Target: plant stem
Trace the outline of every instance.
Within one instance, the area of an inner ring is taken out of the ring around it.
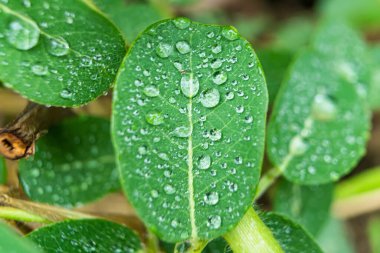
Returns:
[[[48,223],[49,223],[49,221],[39,216],[16,208],[3,206],[0,206],[0,217],[4,219],[21,221],[28,222]]]
[[[46,130],[50,125],[55,123],[62,119],[62,117],[73,115],[71,110],[55,107],[48,107],[30,102],[23,111],[19,114],[17,118],[0,130],[0,152],[6,159],[15,160],[29,156],[34,154],[34,144],[44,130]]]
[[[283,171],[275,167],[274,167],[272,168],[264,174],[260,180],[256,194],[254,199],[256,200],[256,199],[260,198],[275,181],[278,177],[282,175]]]
[[[0,194],[0,206],[10,207],[15,208],[30,214],[36,216],[40,217],[46,221],[52,222],[56,222],[68,219],[82,219],[97,218],[97,217],[82,213],[69,210],[62,208],[51,206],[44,204],[27,201],[13,198],[5,194]]]
[[[253,252],[262,253],[283,253],[282,249],[276,240],[273,236],[271,232],[265,225],[257,214],[251,206],[244,216],[235,228],[231,231],[224,235],[224,237],[234,252],[243,253],[249,253]]]

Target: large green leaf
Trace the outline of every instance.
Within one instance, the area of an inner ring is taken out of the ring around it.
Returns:
[[[92,201],[119,187],[118,174],[115,163],[115,158],[112,145],[110,138],[110,126],[109,121],[103,119],[90,117],[80,117],[76,118],[67,119],[61,123],[49,129],[49,133],[41,138],[36,145],[36,154],[32,157],[26,160],[21,160],[19,166],[20,179],[24,188],[25,192],[32,200],[59,205],[68,206],[74,206]]]
[[[107,91],[114,81],[117,71],[125,54],[125,44],[121,36],[115,27],[84,0],[72,0],[32,1],[1,1],[0,6],[0,78],[6,86],[11,88],[33,101],[44,104],[62,106],[74,106],[83,104],[92,100]]]
[[[290,181],[305,184],[322,184],[337,180],[342,176],[346,174],[353,168],[364,153],[369,129],[369,111],[363,101],[363,97],[357,93],[357,86],[352,83],[340,69],[341,62],[330,56],[316,52],[312,50],[306,50],[299,55],[291,69],[288,77],[283,85],[276,101],[269,125],[268,134],[268,151],[270,159],[277,168],[284,172],[284,176]]]
[[[249,43],[245,40],[231,27],[211,26],[193,22],[184,18],[178,18],[157,23],[146,30],[135,42],[127,56],[118,78],[114,96],[113,131],[124,190],[144,222],[163,239],[169,241],[182,241],[188,239],[209,239],[223,234],[237,223],[250,205],[259,176],[263,153],[265,118],[267,103],[267,93],[264,79],[260,64]]]
[[[130,253],[141,252],[141,244],[136,234],[126,227],[118,224],[103,220],[93,219],[95,220],[76,220],[66,221],[43,227],[34,231],[27,236],[29,238],[33,241],[42,249],[47,253],[76,253],[99,252],[105,253],[126,252]]]
[[[110,17],[123,33],[125,37],[128,42],[132,42],[137,36],[142,31],[151,24],[165,18],[160,12],[159,10],[152,5],[147,3],[127,3],[123,0],[91,0],[109,17]]]
[[[4,224],[5,223],[0,222],[0,252],[3,253],[42,253],[42,251],[38,250],[37,246],[30,242],[26,239],[22,238],[19,236]]]
[[[5,163],[5,159],[1,157],[0,158],[0,184],[5,184],[7,180],[7,169]]]
[[[328,220],[330,211],[330,207],[333,195],[333,185],[331,184],[308,186],[303,186],[291,183],[283,179],[276,190],[276,193],[274,201],[274,210],[287,216],[298,222],[300,224],[313,235],[317,235],[323,226],[326,220]]]
[[[274,213],[263,213],[261,216],[265,224],[272,232],[276,240],[278,241],[285,253],[321,253],[323,252],[313,238],[299,225],[284,216]]]
[[[318,236],[317,240],[321,246],[325,253],[354,253],[353,240],[348,237],[348,233],[345,229],[343,222],[338,220],[334,218],[330,218]]]

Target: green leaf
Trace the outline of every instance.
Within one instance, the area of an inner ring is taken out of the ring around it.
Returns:
[[[6,184],[7,180],[7,170],[5,162],[5,159],[1,157],[0,158],[0,184]]]
[[[330,218],[323,229],[319,235],[317,240],[321,246],[325,253],[355,253],[354,249],[352,245],[353,241],[347,236],[349,234],[345,230],[344,226],[342,222],[334,218]]]
[[[119,75],[114,96],[113,125],[113,133],[124,190],[140,216],[150,229],[158,234],[163,240],[171,242],[182,241],[190,238],[207,240],[223,234],[234,226],[241,218],[251,203],[258,180],[262,161],[267,98],[265,82],[260,64],[249,43],[240,37],[234,28],[199,24],[183,18],[158,22],[146,30],[135,42],[128,54]]]
[[[291,218],[300,224],[313,235],[317,235],[323,226],[325,222],[329,217],[330,210],[333,194],[333,185],[331,184],[307,186],[303,186],[291,183],[283,179],[276,190],[276,193],[274,201],[274,211],[281,213]]]
[[[376,45],[378,46],[374,47],[370,50],[370,54],[372,58],[372,74],[371,85],[369,95],[370,104],[372,109],[379,110],[380,108],[380,45]]]
[[[6,86],[13,89],[30,100],[43,104],[61,106],[76,106],[89,102],[107,91],[114,81],[118,69],[125,54],[125,43],[117,30],[111,23],[84,0],[80,1],[73,0],[65,1],[32,1],[1,1],[0,6],[0,78]]]
[[[315,253],[321,253],[323,252],[313,238],[299,225],[284,216],[274,213],[268,212],[270,213],[263,213],[261,216],[266,226],[271,230],[273,234],[276,239],[280,244],[285,253],[298,253],[302,252]]]
[[[369,221],[368,226],[368,234],[371,247],[372,251],[373,252],[375,253],[380,252],[380,240],[379,242],[380,234],[380,219],[378,218],[373,218]]]
[[[69,207],[78,205],[98,199],[110,191],[116,190],[119,186],[118,174],[115,163],[115,158],[110,136],[110,126],[109,121],[103,119],[90,117],[79,117],[67,119],[50,129],[49,133],[41,138],[36,144],[36,154],[29,159],[20,161],[19,168],[20,178],[25,192],[32,200]]]
[[[57,223],[37,229],[27,236],[29,238],[33,241],[42,249],[47,253],[61,253],[104,252],[128,252],[132,253],[137,252],[141,252],[141,245],[139,240],[135,233],[126,227],[118,224],[103,220],[97,219],[92,220],[74,220]]]
[[[337,60],[311,50],[306,50],[299,55],[291,68],[289,74],[278,95],[269,124],[268,135],[268,155],[273,164],[283,172],[285,177],[290,181],[303,184],[322,184],[337,180],[344,175],[350,172],[364,153],[369,130],[369,112],[361,97],[357,92],[357,86],[352,84],[341,71],[341,62]]]
[[[37,246],[33,245],[29,240],[22,238],[19,236],[9,228],[2,222],[0,222],[0,235],[1,233],[0,242],[0,252],[5,253],[42,253],[42,251],[38,250]]]
[[[125,37],[129,42],[133,42],[140,32],[144,31],[149,25],[158,21],[166,17],[161,14],[157,8],[150,4],[144,3],[127,3],[122,0],[92,0],[120,29]]]
[[[287,70],[294,56],[292,52],[284,50],[270,49],[262,49],[257,51],[257,54],[263,67],[265,74],[267,85],[269,97],[269,105],[272,105],[274,102],[284,78]]]
[[[220,237],[213,240],[209,243],[208,243],[206,247],[202,252],[203,253],[225,253],[232,252],[227,243],[222,237]]]

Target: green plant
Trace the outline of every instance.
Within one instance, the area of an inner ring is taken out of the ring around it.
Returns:
[[[18,175],[23,192],[4,187],[0,197],[0,218],[45,224],[21,239],[1,223],[0,252],[153,252],[222,252],[324,252],[315,238],[328,233],[325,223],[330,219],[329,210],[333,200],[334,184],[353,169],[364,154],[369,135],[371,110],[378,104],[378,68],[378,48],[369,49],[362,37],[344,21],[327,19],[320,22],[312,36],[295,36],[304,49],[289,48],[291,36],[285,28],[271,49],[262,49],[257,56],[251,44],[231,26],[206,25],[180,17],[156,21],[171,15],[170,3],[130,3],[81,0],[61,1],[0,1],[0,79],[5,86],[27,98],[30,102],[21,115],[0,130],[0,152],[8,159],[22,159],[18,164]],[[144,226],[129,223],[111,216],[74,209],[122,188]],[[112,121],[67,108],[82,106],[106,94],[113,84]],[[339,196],[349,196],[378,188],[375,181],[368,187],[368,177],[357,178],[355,191],[351,192],[342,184],[337,191]],[[254,205],[280,177],[283,177],[273,189],[273,212],[264,212]],[[122,24],[129,21],[123,13],[146,12],[151,20],[135,16],[136,23]],[[6,182],[6,164],[0,159],[0,182]],[[303,28],[311,33],[312,23]],[[269,98],[265,76],[268,72]],[[264,60],[264,70],[260,62],[261,55]],[[271,114],[267,122],[268,104]],[[263,163],[265,153],[269,160]],[[129,224],[131,228],[116,223]]]

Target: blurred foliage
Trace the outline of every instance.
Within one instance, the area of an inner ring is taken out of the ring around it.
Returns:
[[[371,219],[368,224],[368,235],[372,252],[373,253],[380,253],[380,217],[376,217]]]

